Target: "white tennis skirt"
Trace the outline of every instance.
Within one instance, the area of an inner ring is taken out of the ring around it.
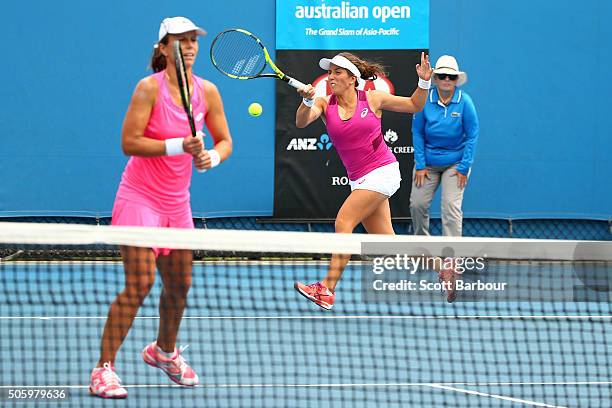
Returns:
[[[401,175],[398,162],[397,161],[373,170],[362,177],[354,181],[350,180],[349,183],[352,191],[360,189],[374,191],[390,197],[400,188],[401,179]]]

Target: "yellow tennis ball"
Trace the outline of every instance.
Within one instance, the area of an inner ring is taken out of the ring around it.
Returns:
[[[251,116],[256,117],[260,116],[261,115],[263,110],[262,106],[258,103],[251,103],[248,108],[248,111]]]

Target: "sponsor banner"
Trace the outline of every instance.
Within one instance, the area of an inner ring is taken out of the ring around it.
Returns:
[[[429,49],[429,0],[354,0],[350,1],[328,0],[276,0],[276,48],[300,50],[307,49],[324,49],[328,50],[347,49],[369,50],[374,49]]]
[[[340,207],[350,192],[349,179],[328,135],[324,124],[320,120],[303,129],[295,128],[295,113],[302,100],[294,89],[277,80],[275,165],[274,217],[280,219],[334,219]],[[412,115],[384,111],[382,119],[382,132],[386,143],[398,160],[402,176],[401,187],[390,200],[392,216],[396,218],[409,217],[409,201],[413,161],[413,153],[411,133]],[[419,62],[421,50],[354,51],[346,50],[369,60],[380,62],[386,67],[388,75],[366,83],[363,89],[378,89],[394,94],[410,96],[416,87],[417,77],[414,66]],[[319,96],[329,95],[331,91],[327,84],[327,73],[318,67],[319,58],[333,56],[334,52],[322,50],[303,50],[297,51],[279,50],[276,55],[277,63],[289,74],[306,83],[313,83]]]

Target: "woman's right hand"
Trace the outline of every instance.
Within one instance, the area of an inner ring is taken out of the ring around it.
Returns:
[[[196,137],[188,136],[184,138],[183,143],[183,148],[184,152],[190,154],[194,156],[198,155],[204,148],[203,138],[201,133],[199,131]]]
[[[304,87],[305,88],[297,89],[297,91],[303,98],[310,99],[314,99],[316,91],[316,89],[310,84],[309,84]]]
[[[426,168],[421,170],[416,170],[415,174],[414,179],[415,186],[420,188],[424,183],[425,182],[425,178],[429,178],[428,172]]]

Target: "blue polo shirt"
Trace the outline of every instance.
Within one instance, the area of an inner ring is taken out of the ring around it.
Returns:
[[[428,99],[422,111],[415,114],[413,118],[412,129],[415,165],[417,170],[421,170],[429,166],[447,166],[458,163],[457,171],[467,175],[472,165],[475,149],[479,134],[479,124],[477,114],[471,97],[460,89],[456,88],[449,106],[443,105],[439,100],[438,89],[434,88],[430,90]]]

